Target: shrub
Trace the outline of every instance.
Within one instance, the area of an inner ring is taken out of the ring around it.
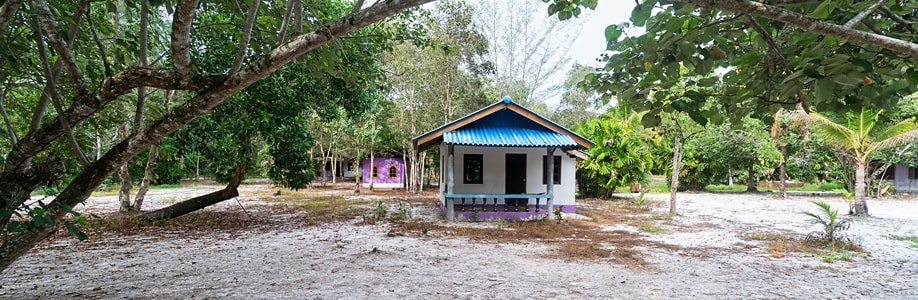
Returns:
[[[802,212],[808,216],[811,223],[819,225],[822,227],[822,231],[811,234],[816,240],[820,240],[826,244],[831,244],[842,241],[847,241],[847,240],[842,233],[850,227],[850,222],[847,220],[843,220],[839,219],[837,210],[833,210],[830,205],[823,201],[809,201],[818,207],[819,209],[816,213],[810,212]]]

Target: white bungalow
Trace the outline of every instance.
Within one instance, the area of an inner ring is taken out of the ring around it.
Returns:
[[[500,101],[414,138],[413,143],[416,150],[423,151],[440,144],[441,161],[440,204],[446,211],[447,218],[453,220],[457,217],[468,219],[524,219],[551,213],[556,206],[565,212],[575,212],[576,168],[577,159],[586,158],[582,150],[592,146],[592,142],[505,97]],[[552,163],[546,163],[547,156],[553,156]],[[552,180],[547,180],[546,174],[552,174]]]

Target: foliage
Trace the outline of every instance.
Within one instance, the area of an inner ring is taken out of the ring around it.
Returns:
[[[586,75],[592,72],[592,68],[579,64],[575,64],[568,74],[563,86],[560,102],[556,108],[550,114],[552,120],[566,127],[571,128],[587,120],[595,118],[599,116],[597,112],[599,101],[597,94],[588,91],[578,84],[583,80]]]
[[[850,221],[839,219],[837,210],[833,210],[830,205],[823,201],[809,201],[820,209],[815,212],[804,212],[802,213],[809,217],[809,222],[820,226],[823,231],[815,233],[815,237],[819,240],[823,241],[827,244],[845,240],[844,233],[850,226]]]
[[[645,128],[640,124],[642,114],[628,111],[625,107],[617,107],[597,119],[588,121],[575,130],[596,143],[589,151],[590,157],[579,166],[583,174],[582,180],[587,190],[581,192],[590,195],[598,195],[607,196],[620,186],[635,183],[646,183],[649,177],[650,170],[656,158],[647,145],[659,143],[659,136],[653,130]]]
[[[680,177],[680,188],[694,190],[701,189],[708,185],[725,182],[732,176],[746,173],[746,179],[755,181],[757,177],[767,172],[771,172],[780,158],[780,153],[771,142],[764,125],[761,121],[750,118],[744,118],[736,128],[730,124],[710,124],[695,136],[685,142],[682,164],[682,173]],[[747,173],[751,167],[753,174]]]
[[[853,213],[858,214],[867,214],[866,192],[868,165],[874,152],[878,150],[895,148],[914,141],[918,138],[918,125],[912,117],[898,122],[884,122],[881,118],[882,110],[872,110],[863,108],[859,111],[851,112],[833,118],[822,114],[814,113],[804,116],[814,131],[822,137],[827,145],[833,147],[844,159],[844,163],[850,164],[854,172],[853,176],[848,176],[854,178],[854,191],[855,197]]]
[[[902,96],[913,93],[918,87],[918,68],[914,60],[874,45],[868,45],[835,36],[824,36],[781,22],[770,21],[718,8],[727,5],[731,1],[706,3],[710,7],[701,7],[679,1],[642,1],[633,8],[630,22],[611,25],[605,30],[609,53],[601,58],[605,63],[602,69],[587,77],[587,84],[601,93],[604,99],[615,99],[639,111],[648,110],[645,126],[657,125],[659,113],[672,109],[686,113],[696,120],[704,119],[714,123],[726,121],[736,124],[745,116],[760,118],[771,124],[770,117],[779,107],[792,108],[799,104],[817,111],[843,111],[851,107],[872,106],[891,109]],[[813,15],[828,22],[842,22],[852,17],[851,12],[863,10],[868,1],[822,1],[837,9],[827,11],[818,1],[794,3],[777,9]],[[869,25],[883,32],[892,32],[895,36],[906,40],[914,34],[897,22],[884,18]],[[548,12],[569,19],[572,9],[587,6],[581,1],[553,0],[554,8]],[[654,91],[671,89],[675,87],[684,89],[682,103],[655,97]],[[918,4],[895,1],[890,8],[893,13],[907,16]],[[637,36],[624,35],[624,30],[632,26],[643,27],[645,33]],[[716,93],[696,92],[717,85]]]

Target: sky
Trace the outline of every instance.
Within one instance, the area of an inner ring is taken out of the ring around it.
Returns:
[[[586,17],[580,16],[586,20],[581,34],[572,47],[571,56],[573,60],[582,64],[593,66],[599,65],[596,60],[605,49],[606,43],[604,35],[604,31],[607,26],[613,24],[617,24],[628,21],[631,12],[635,5],[634,0],[600,0],[595,11],[587,11]],[[633,28],[627,33],[636,33]]]

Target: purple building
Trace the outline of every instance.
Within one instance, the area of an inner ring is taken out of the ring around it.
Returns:
[[[361,171],[360,173],[363,187],[369,187],[372,178],[374,188],[403,188],[405,180],[405,165],[403,159],[390,157],[375,157],[371,167],[369,158],[362,160],[361,165]]]

